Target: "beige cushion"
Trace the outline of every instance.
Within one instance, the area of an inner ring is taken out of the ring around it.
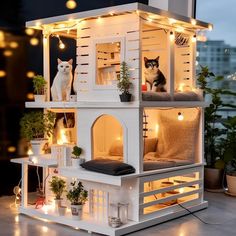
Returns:
[[[184,120],[180,121],[177,119],[178,115],[179,109],[175,109],[166,111],[160,111],[159,119],[158,123],[159,123],[160,130],[157,149],[157,158],[171,158],[183,160],[188,160],[192,162],[194,161],[195,152],[198,132],[199,128],[199,111],[194,108],[189,109],[183,109],[182,112],[184,116]]]
[[[110,148],[109,153],[109,155],[114,156],[123,156],[123,144],[121,140],[117,140],[115,141],[114,141]]]

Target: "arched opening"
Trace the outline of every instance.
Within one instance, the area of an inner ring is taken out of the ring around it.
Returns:
[[[123,133],[123,128],[121,124],[117,119],[110,115],[102,115],[95,121],[92,127],[92,139],[93,149],[92,156],[93,154],[93,159],[109,159],[114,160],[123,161],[124,157]]]

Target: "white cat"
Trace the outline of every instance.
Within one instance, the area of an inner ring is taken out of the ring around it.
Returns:
[[[72,71],[72,67],[73,59],[71,59],[67,62],[68,61],[61,61],[60,59],[56,59],[58,60],[58,71],[54,79],[51,89],[52,100],[55,101],[69,101],[70,97],[72,80],[73,80]]]

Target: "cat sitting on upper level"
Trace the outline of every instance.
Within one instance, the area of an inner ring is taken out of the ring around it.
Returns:
[[[156,59],[149,59],[146,57],[144,57],[145,67],[145,80],[147,87],[147,91],[160,92],[166,92],[165,86],[166,84],[166,79],[163,73],[160,71],[159,66],[159,57],[160,59],[159,55]]]
[[[59,58],[58,60],[58,71],[53,81],[53,83],[51,89],[52,100],[55,101],[69,101],[70,97],[72,80],[73,80],[72,71],[72,67],[73,59],[71,59],[68,61],[61,61]]]

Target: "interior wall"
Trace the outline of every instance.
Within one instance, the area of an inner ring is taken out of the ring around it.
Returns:
[[[121,125],[117,119],[112,116],[108,115],[104,115],[100,117],[99,117],[94,124],[93,129],[93,144],[94,156],[105,155],[109,154],[109,150],[114,142],[118,140],[124,141],[123,140],[123,129]]]

